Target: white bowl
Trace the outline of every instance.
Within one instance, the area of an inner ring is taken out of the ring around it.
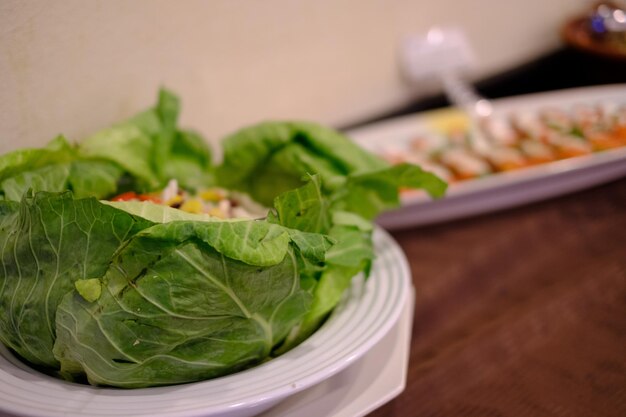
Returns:
[[[13,357],[3,346],[0,350],[0,410],[13,414],[36,417],[136,416],[155,417],[244,417],[258,414],[291,395],[325,380],[352,364],[383,338],[399,318],[411,287],[410,274],[404,253],[386,232],[377,229],[374,234],[376,260],[368,281],[359,276],[355,278],[352,286],[326,323],[313,335],[296,348],[279,357],[251,369],[231,375],[206,381],[174,386],[128,390],[92,387],[65,382],[34,371]]]

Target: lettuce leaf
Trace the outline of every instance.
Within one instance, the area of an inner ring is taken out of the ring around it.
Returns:
[[[26,195],[21,202],[0,201],[0,251],[3,273],[0,277],[0,305],[4,307],[0,320],[0,340],[30,363],[71,380],[86,378],[93,384],[132,388],[188,382],[234,372],[264,361],[310,309],[314,297],[302,284],[307,282],[307,270],[301,266],[322,263],[333,243],[323,234],[310,233],[259,220],[209,221],[190,214],[176,218],[167,214],[173,209],[148,203],[141,207],[130,203],[102,203],[93,198],[75,199],[70,192],[56,193],[40,192]]]
[[[113,194],[117,189],[118,182],[123,174],[123,170],[115,164],[109,161],[80,159],[75,146],[71,145],[63,136],[59,136],[42,149],[25,149],[12,152],[0,157],[0,196],[8,200],[19,201],[28,190],[56,192],[72,190],[77,197],[93,196],[98,198]]]
[[[166,152],[161,159],[155,159],[154,165],[161,168],[159,174],[162,180],[177,179],[181,187],[188,190],[199,190],[215,183],[211,151],[204,138],[194,132],[183,130],[177,132],[170,146],[169,152]]]
[[[38,148],[17,150],[0,156],[0,182],[23,172],[40,168],[57,163],[67,163],[74,159],[74,149],[63,136],[58,136],[42,148]]]
[[[73,290],[76,280],[103,276],[108,268],[112,256],[126,239],[152,223],[99,203],[94,199],[74,200],[69,192],[59,194],[39,193],[25,196],[19,204],[11,201],[0,201],[0,252],[3,272],[0,278],[0,305],[4,306],[0,319],[0,340],[28,361],[37,365],[53,368],[59,363],[51,352],[55,337],[55,318],[57,306],[65,294]]]
[[[212,180],[212,154],[206,142],[196,133],[177,129],[177,123],[180,107],[179,98],[167,90],[162,89],[159,93],[157,104],[152,108],[140,113],[128,120],[98,132],[81,141],[78,147],[78,152],[83,158],[109,161],[122,168],[133,180],[132,188],[136,191],[151,191],[161,188],[171,179],[177,179],[181,185],[191,188],[209,185]]]
[[[424,171],[416,165],[404,164],[393,166],[364,150],[336,131],[310,123],[278,122],[267,122],[243,129],[224,139],[224,160],[217,170],[218,182],[225,186],[242,190],[267,205],[273,204],[275,211],[270,214],[269,220],[293,229],[326,234],[333,240],[334,246],[327,252],[323,265],[302,265],[303,269],[310,271],[306,285],[313,295],[312,308],[298,325],[294,327],[285,341],[276,351],[277,355],[294,347],[317,329],[339,301],[355,275],[363,272],[367,278],[374,258],[372,240],[373,226],[372,221],[379,213],[400,206],[400,188],[420,188],[436,198],[444,195],[446,183],[431,173]]]
[[[351,284],[353,277],[362,272],[367,276],[374,258],[372,239],[373,226],[371,222],[354,213],[343,211],[333,208],[330,198],[323,194],[318,176],[311,176],[308,183],[302,187],[283,193],[275,198],[275,211],[269,220],[288,227],[310,232],[323,233],[332,240],[333,246],[326,251],[322,267],[308,266],[312,273],[307,276],[312,279],[306,284],[313,296],[311,308],[297,325],[292,328],[287,337],[274,353],[278,355],[296,346],[316,331],[341,299],[344,292]]]
[[[50,191],[60,192],[66,190],[70,173],[70,165],[65,163],[41,167],[33,170],[22,172],[14,176],[3,181],[2,186],[5,198],[11,200],[18,200],[30,189],[44,189]]]
[[[387,163],[358,147],[337,131],[313,123],[303,122],[265,122],[240,130],[222,140],[224,158],[222,163],[217,169],[217,181],[224,187],[243,191],[251,195],[256,201],[269,206],[277,195],[304,185],[308,174],[317,174],[325,186],[330,186],[338,179],[350,173],[370,171],[387,167]]]
[[[177,128],[177,120],[180,107],[178,97],[166,90],[160,90],[157,105],[121,123],[93,134],[76,145],[69,142],[61,135],[42,148],[19,150],[0,156],[0,198],[17,201],[29,190],[55,192],[72,190],[77,198],[88,197],[105,198],[128,189],[141,192],[158,190],[164,187],[170,179],[177,179],[182,186],[191,190],[208,186],[214,183],[211,149],[197,133]]]
[[[67,188],[67,184],[70,173],[70,163],[75,157],[75,150],[63,136],[58,136],[42,148],[27,149],[17,150],[0,156],[0,198],[16,201],[20,200],[23,194],[30,188],[54,191],[63,191]]]
[[[353,174],[346,177],[343,181],[339,183],[333,196],[334,208],[358,214],[367,219],[373,219],[382,212],[398,207],[400,203],[399,191],[401,188],[422,189],[435,198],[443,197],[447,186],[445,182],[432,173],[423,170],[418,166],[404,163],[370,172]]]
[[[293,348],[321,326],[358,273],[367,276],[374,260],[372,220],[382,211],[398,206],[401,187],[421,188],[436,198],[446,191],[443,181],[413,165],[392,166],[362,149],[337,131],[308,122],[268,122],[240,130],[224,140],[224,161],[215,171],[210,150],[199,134],[177,128],[180,103],[175,95],[162,89],[156,105],[126,121],[98,132],[75,146],[60,136],[43,148],[18,151],[0,157],[0,251],[3,273],[0,277],[0,340],[29,362],[69,379],[87,378],[92,384],[131,388],[187,382],[218,376],[244,369]],[[145,202],[108,202],[95,200],[129,189],[140,192],[161,189],[172,177],[189,190],[215,185],[245,192],[262,205],[274,207],[266,220],[220,220]]]
[[[327,233],[331,226],[331,214],[328,200],[323,196],[321,188],[321,182],[318,176],[309,176],[309,182],[303,186],[296,189],[282,193],[275,198],[273,206],[277,217],[274,221],[292,229],[296,229],[309,232],[318,233]]]
[[[434,197],[442,197],[446,188],[446,183],[433,174],[422,170],[416,165],[404,164],[393,166],[363,149],[335,130],[309,122],[264,122],[238,131],[223,139],[224,158],[222,164],[216,168],[217,182],[224,187],[244,191],[263,204],[270,206],[278,195],[305,185],[312,174],[319,178],[320,189],[325,196],[333,196],[330,201],[336,204],[339,199],[345,210],[356,212],[370,220],[381,212],[399,206],[399,191],[401,187],[423,189]]]
[[[231,259],[213,248],[198,233],[204,228],[200,227],[181,237],[179,226],[157,225],[136,236],[119,252],[102,281],[104,290],[101,297],[92,304],[76,293],[68,294],[59,307],[57,319],[57,342],[53,351],[61,361],[61,372],[68,375],[82,368],[92,384],[134,388],[187,382],[214,377],[249,367],[267,358],[273,346],[280,341],[309,308],[311,295],[301,289],[297,264],[292,250],[286,250],[282,259],[265,267],[256,266]],[[190,223],[209,227],[215,223]],[[224,228],[224,239],[232,233]]]
[[[101,198],[113,195],[117,192],[118,184],[124,173],[123,169],[113,163],[107,161],[93,160],[75,160],[70,167],[70,174],[66,189],[72,190],[76,198],[81,198],[92,197]],[[57,191],[48,187],[30,187],[37,191]]]

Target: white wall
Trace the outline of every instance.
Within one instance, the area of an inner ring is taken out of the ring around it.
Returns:
[[[433,25],[460,26],[467,32],[480,60],[478,77],[506,69],[554,48],[559,42],[557,29],[566,17],[582,10],[586,0],[416,0],[218,0],[196,1],[134,0],[80,0],[48,1],[0,0],[0,152],[26,146],[40,145],[60,132],[75,140],[153,103],[158,86],[165,85],[179,93],[183,100],[182,123],[203,133],[212,141],[240,126],[268,118],[310,119],[334,125],[345,124],[398,106],[410,99],[410,93],[400,76],[397,63],[397,45],[403,35],[413,32],[424,32]]]

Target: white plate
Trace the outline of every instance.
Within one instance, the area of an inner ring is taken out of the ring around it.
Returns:
[[[19,362],[4,347],[0,352],[0,413],[39,417],[131,416],[160,417],[186,417],[215,416],[241,417],[259,414],[287,397],[326,380],[357,361],[388,333],[400,316],[411,288],[410,274],[406,259],[398,245],[383,231],[378,229],[373,236],[377,256],[370,278],[366,281],[358,276],[338,307],[321,329],[295,349],[260,366],[228,376],[203,382],[175,386],[130,390],[100,388],[68,383],[40,374]]]
[[[406,302],[401,316],[397,323],[385,337],[361,359],[340,373],[321,383],[287,399],[258,417],[359,417],[371,412],[399,395],[405,388],[409,357],[414,305],[414,289]]]
[[[490,175],[486,177],[458,182],[451,185],[445,197],[436,201],[429,200],[425,195],[410,194],[404,195],[400,209],[385,213],[378,220],[379,224],[388,229],[396,229],[451,220],[508,208],[580,190],[626,176],[626,147],[544,164],[518,170]],[[592,104],[604,101],[626,103],[626,84],[573,89],[494,100],[495,114],[505,114],[522,111],[531,111],[547,107],[565,108],[575,104]],[[348,135],[365,148],[377,153],[392,144],[401,149],[418,133],[429,132],[428,112],[384,121],[349,131]]]

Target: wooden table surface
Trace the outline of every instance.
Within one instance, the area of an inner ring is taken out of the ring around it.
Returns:
[[[370,415],[375,417],[414,416],[626,416],[626,178],[611,183],[566,196],[514,209],[450,223],[400,231],[392,233],[406,253],[410,263],[417,295],[406,389],[402,394]]]

